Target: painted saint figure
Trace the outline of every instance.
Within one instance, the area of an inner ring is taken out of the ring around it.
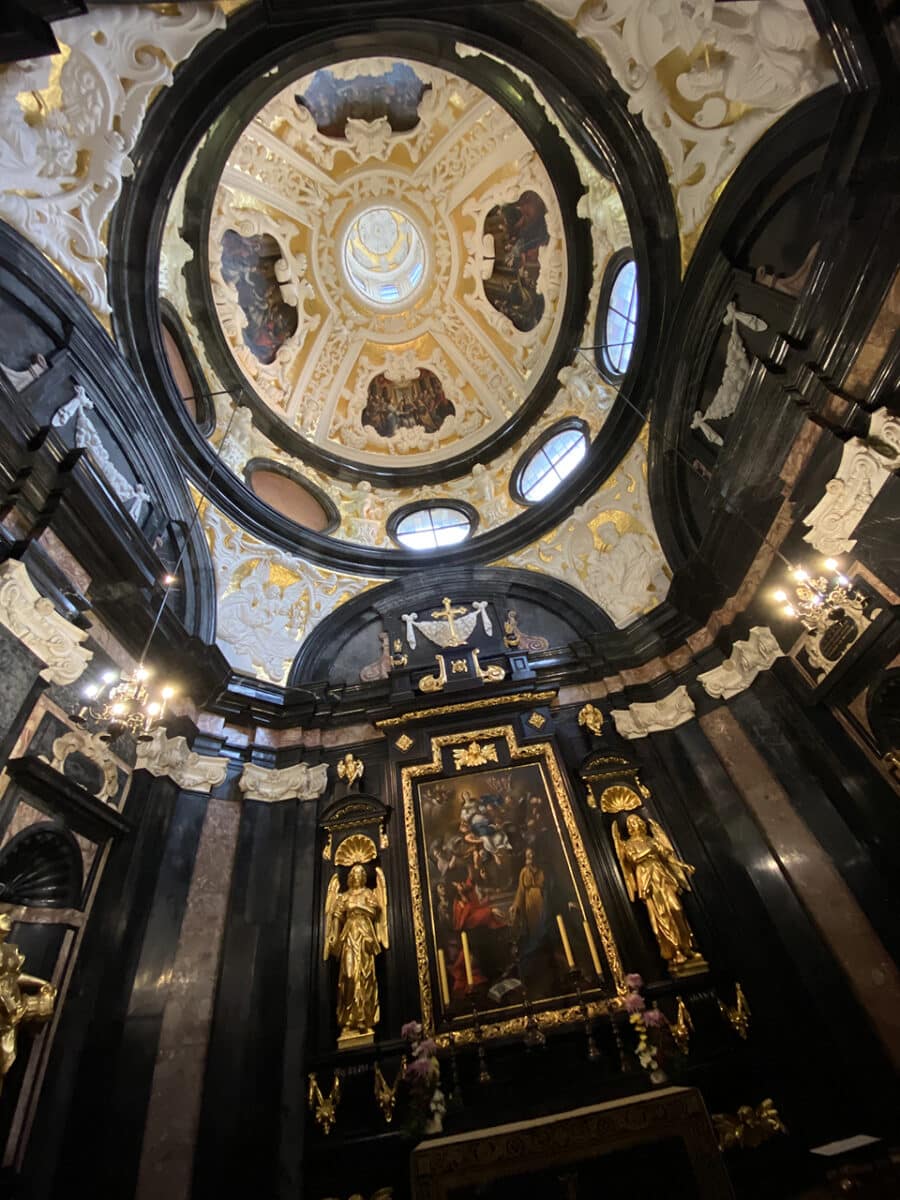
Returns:
[[[544,871],[535,864],[534,850],[529,846],[525,851],[524,866],[520,869],[517,891],[509,910],[510,923],[516,928],[521,930],[529,942],[538,938],[543,931],[544,919],[544,898],[545,878]]]
[[[703,964],[702,956],[698,952],[680,900],[680,893],[691,890],[690,877],[695,871],[694,867],[678,859],[671,842],[657,822],[650,820],[650,834],[646,822],[635,813],[626,818],[627,839],[623,839],[616,823],[613,827],[613,838],[630,900],[640,899],[644,902],[662,955],[675,974],[689,963]]]
[[[366,862],[375,857],[374,845],[370,839],[355,835],[341,844],[335,857],[336,865],[347,865],[351,855],[355,858],[348,872],[346,890],[340,890],[339,876],[336,872],[330,881],[325,906],[326,929],[324,958],[333,957],[339,959],[337,1002],[337,1018],[340,1031],[337,1045],[360,1044],[374,1040],[374,1028],[380,1017],[376,964],[377,955],[388,946],[386,883],[380,867],[375,867],[376,886],[368,887]],[[344,850],[351,841],[356,844]]]
[[[21,972],[26,959],[17,946],[6,942],[13,924],[9,913],[1,913],[0,918],[0,1086],[16,1059],[18,1027],[22,1022],[46,1022],[52,1017],[57,989],[48,982]]]

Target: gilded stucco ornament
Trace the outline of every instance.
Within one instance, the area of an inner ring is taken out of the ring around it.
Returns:
[[[327,785],[328,765],[324,763],[311,767],[303,763],[280,769],[270,769],[254,764],[248,763],[244,766],[238,785],[246,800],[277,802],[296,799],[305,800],[315,799],[323,794]]]
[[[225,26],[225,16],[217,6],[183,5],[165,14],[136,6],[108,7],[52,24],[62,51],[52,57],[6,65],[0,76],[0,216],[38,247],[60,270],[70,276],[79,292],[99,315],[109,313],[106,282],[106,225],[125,178],[133,172],[129,154],[136,141],[149,103],[159,88],[171,85],[174,66],[188,56],[207,35]]]
[[[212,788],[223,783],[227,775],[228,761],[217,757],[203,756],[189,748],[186,738],[182,736],[169,738],[164,728],[156,728],[148,738],[139,739],[136,743],[136,754],[135,769],[144,769],[155,777],[166,776],[183,789],[208,794]]]
[[[52,602],[37,591],[24,564],[17,559],[8,559],[0,565],[0,622],[46,665],[40,670],[40,677],[51,683],[66,685],[73,683],[80,677],[94,653],[81,644],[89,637],[86,631],[78,628],[56,612]]]
[[[348,751],[339,762],[336,769],[338,777],[347,784],[348,789],[352,787],[361,781],[364,773],[364,763]]]
[[[58,989],[51,983],[21,971],[26,959],[17,946],[7,941],[12,928],[12,919],[9,912],[0,913],[0,1089],[16,1058],[18,1033],[21,1025],[44,1024],[52,1018]]]
[[[735,642],[728,658],[716,668],[698,675],[697,679],[709,696],[726,700],[749,688],[760,672],[769,669],[778,658],[784,655],[771,630],[766,627],[756,626],[751,629],[747,639]]]
[[[600,51],[629,100],[629,110],[640,115],[666,160],[684,234],[691,234],[703,224],[719,187],[763,133],[787,110],[834,80],[826,55],[803,0],[759,0],[736,7],[705,0],[687,5],[678,0],[581,0],[541,0],[545,7],[573,25],[577,33]]]
[[[579,726],[585,728],[592,734],[598,737],[602,736],[603,732],[604,717],[602,711],[592,704],[585,704],[579,711],[578,716],[578,722]]]
[[[100,736],[85,729],[77,729],[68,731],[55,739],[52,745],[52,757],[49,761],[53,769],[64,775],[66,761],[72,753],[78,753],[96,765],[101,772],[101,782],[94,793],[99,800],[108,802],[114,799],[119,789],[119,779],[117,763],[107,745]]]

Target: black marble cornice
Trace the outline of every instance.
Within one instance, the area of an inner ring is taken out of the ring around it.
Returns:
[[[120,811],[96,798],[85,788],[73,782],[35,754],[7,760],[6,770],[15,781],[28,791],[30,797],[37,805],[52,816],[62,818],[72,830],[93,841],[99,843],[131,833],[133,828],[131,821],[124,817]]]

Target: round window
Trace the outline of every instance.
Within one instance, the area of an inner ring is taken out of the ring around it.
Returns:
[[[468,537],[473,527],[473,517],[461,507],[438,505],[423,505],[412,509],[402,510],[389,521],[389,531],[392,537],[404,547],[415,550],[429,550],[458,544]]]
[[[581,424],[566,427],[544,439],[525,459],[518,472],[514,474],[515,488],[521,499],[529,503],[541,501],[559,486],[567,476],[571,474],[584,458],[587,450],[587,440]]]

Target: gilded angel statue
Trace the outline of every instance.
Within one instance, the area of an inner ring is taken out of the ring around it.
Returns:
[[[341,780],[345,781],[348,787],[352,787],[354,783],[362,779],[364,771],[364,765],[362,761],[354,756],[351,752],[347,752],[337,764],[337,772],[338,776]]]
[[[645,820],[633,813],[626,818],[627,839],[622,837],[618,824],[613,824],[613,840],[630,900],[640,899],[644,902],[663,958],[674,975],[705,969],[706,964],[697,949],[680,900],[680,893],[691,890],[690,879],[696,868],[678,859],[670,840],[658,823],[651,819],[649,834]]]
[[[8,911],[0,914],[0,1087],[16,1059],[18,1030],[21,1023],[44,1023],[52,1018],[57,991],[55,985],[21,971],[26,959],[17,946],[6,941],[12,928],[12,919]]]
[[[345,889],[341,889],[339,872],[335,872],[329,882],[325,905],[325,931],[324,958],[334,957],[340,960],[337,995],[338,1048],[371,1043],[374,1039],[374,1027],[380,1018],[376,965],[377,955],[389,945],[387,922],[387,890],[383,872],[379,866],[367,867],[376,857],[375,845],[369,837],[357,834],[345,838],[338,848],[334,860],[337,867],[349,867]],[[369,869],[373,870],[375,886],[369,886]]]

